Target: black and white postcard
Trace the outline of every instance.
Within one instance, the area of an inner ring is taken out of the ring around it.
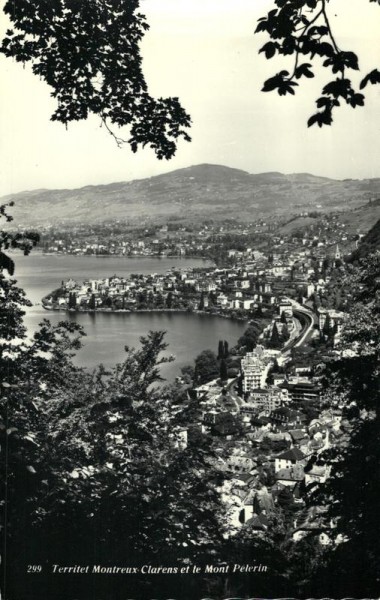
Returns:
[[[0,600],[204,600],[297,598],[378,598],[380,594],[380,420],[379,401],[380,161],[379,110],[380,56],[380,1],[369,0],[2,0],[0,18],[0,466]]]

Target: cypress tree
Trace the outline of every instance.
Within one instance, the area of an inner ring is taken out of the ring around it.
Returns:
[[[220,378],[222,381],[226,381],[228,378],[227,365],[225,359],[222,359],[220,365]]]
[[[276,322],[274,324],[272,330],[270,341],[270,347],[274,349],[281,347],[281,341]]]
[[[74,292],[70,292],[69,294],[69,298],[68,307],[71,308],[76,308],[77,302],[76,293]]]
[[[204,308],[204,292],[202,292],[201,295],[200,301],[199,303],[198,310],[203,310]]]
[[[281,335],[281,340],[284,342],[288,341],[290,337],[290,335],[288,327],[286,321],[283,325]]]
[[[261,305],[260,304],[257,308],[256,312],[256,316],[260,317],[263,316],[263,313]]]
[[[322,330],[323,335],[327,338],[330,336],[332,327],[331,318],[328,312],[326,316],[326,317]]]
[[[170,291],[167,296],[166,301],[166,307],[170,309],[171,307],[172,309],[173,299],[173,295],[171,291]]]

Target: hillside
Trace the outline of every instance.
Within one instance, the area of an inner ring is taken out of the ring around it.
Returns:
[[[364,205],[354,208],[341,207],[339,211],[333,214],[338,215],[338,222],[344,225],[346,234],[350,235],[365,234],[374,224],[380,217],[380,200],[376,200],[368,202]],[[313,225],[323,230],[324,226],[322,213],[322,217],[313,218],[309,216],[299,216],[290,219],[278,228],[279,233],[287,235],[299,231],[306,231],[309,227]],[[320,209],[314,213],[314,216],[324,212]]]
[[[380,218],[375,224],[362,239],[359,245],[357,250],[351,255],[351,260],[358,260],[365,257],[374,252],[380,250]]]
[[[367,233],[380,218],[380,199],[370,202],[357,208],[346,212],[341,216],[340,221],[345,224],[347,233],[353,234],[358,233]]]
[[[166,220],[171,217],[192,221],[206,218],[221,219],[232,216],[243,221],[274,213],[287,214],[316,209],[325,211],[342,210],[357,208],[380,194],[380,179],[339,181],[305,173],[285,175],[277,172],[254,174],[224,166],[203,164],[173,171],[169,173],[144,179],[105,185],[87,186],[79,189],[41,190],[28,191],[1,198],[0,202],[15,200],[13,212],[16,222],[23,226],[29,226],[65,222],[69,223],[98,222],[113,219],[139,219]]]

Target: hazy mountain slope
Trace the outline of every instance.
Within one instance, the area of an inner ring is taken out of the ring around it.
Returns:
[[[356,260],[364,258],[370,254],[380,250],[380,218],[371,229],[367,233],[362,239],[356,251],[354,251],[351,257],[351,260]]]
[[[345,224],[347,233],[365,233],[369,231],[380,217],[380,200],[376,200],[368,203],[355,209],[346,212],[341,216],[340,221]]]
[[[347,210],[347,207],[341,207],[342,212],[339,213],[339,222],[345,225],[345,233],[354,235],[357,234],[365,234],[376,222],[380,217],[380,200],[370,202],[356,208]],[[293,218],[279,227],[278,232],[285,235],[290,234],[296,231],[301,231],[305,230],[311,225],[315,225],[319,223],[320,219],[307,216],[298,216],[297,218]],[[322,213],[321,208],[315,213]],[[323,223],[319,226],[323,229]]]
[[[26,226],[61,222],[92,222],[113,219],[149,218],[164,220],[173,215],[189,220],[208,218],[220,219],[230,217],[245,220],[254,220],[257,216],[275,212],[287,214],[304,210],[343,210],[357,207],[380,194],[380,179],[358,181],[354,180],[338,181],[305,173],[286,175],[279,173],[250,174],[244,171],[223,166],[203,164],[173,171],[169,173],[149,178],[106,185],[88,186],[78,189],[46,190],[33,190],[2,198],[0,202],[11,199],[15,201],[13,212],[16,222]]]

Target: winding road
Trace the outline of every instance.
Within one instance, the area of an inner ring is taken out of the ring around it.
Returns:
[[[314,327],[318,322],[317,316],[310,310],[301,305],[293,300],[289,300],[292,304],[293,308],[293,315],[298,319],[301,324],[302,328],[300,334],[295,338],[289,341],[283,348],[281,352],[284,356],[293,348],[301,346],[307,342],[311,337],[313,333]]]

